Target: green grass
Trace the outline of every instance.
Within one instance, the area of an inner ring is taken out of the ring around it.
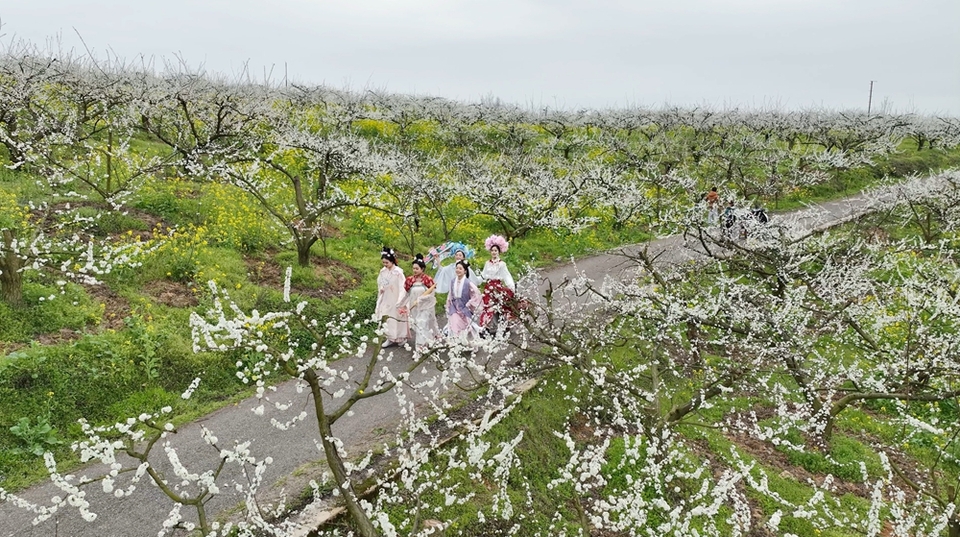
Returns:
[[[180,339],[177,333],[164,334],[162,325],[149,330],[155,335],[135,338],[131,329],[86,336],[74,342],[58,345],[29,347],[6,357],[0,373],[0,445],[16,446],[18,442],[8,429],[20,418],[46,418],[65,442],[82,438],[77,420],[82,417],[94,423],[108,424],[170,405],[175,408],[174,421],[179,422],[200,416],[249,391],[230,374],[234,358],[227,354],[205,353],[193,354],[189,340]],[[17,455],[0,458],[0,475],[5,476],[2,487],[15,490],[46,476],[41,460],[36,457]],[[182,401],[180,394],[190,381],[198,376],[204,377],[200,387],[189,401]],[[65,470],[77,463],[65,445],[56,451]],[[153,352],[153,374],[144,354],[152,336],[158,344]]]
[[[521,534],[530,535],[549,526],[551,522],[549,516],[559,505],[576,501],[571,487],[564,487],[548,490],[546,485],[558,476],[558,472],[568,460],[569,454],[563,441],[554,435],[552,431],[563,430],[574,407],[568,397],[574,384],[567,377],[569,372],[553,372],[546,377],[532,390],[525,395],[517,408],[482,438],[491,445],[490,452],[498,452],[500,443],[511,442],[521,430],[523,437],[516,450],[521,470],[511,475],[509,497],[516,511],[513,520],[505,521],[490,513],[491,498],[495,491],[489,471],[484,471],[486,478],[480,481],[475,480],[468,470],[446,468],[444,457],[434,457],[426,466],[427,471],[439,471],[443,482],[434,485],[454,487],[459,495],[472,494],[471,500],[446,505],[443,494],[431,486],[431,492],[419,498],[428,508],[428,518],[439,518],[451,521],[449,533],[482,536],[495,534],[498,529],[508,528],[516,522],[522,526]],[[390,511],[393,522],[399,523],[410,518],[409,505],[395,505]],[[456,440],[455,444],[462,455],[462,440]],[[576,524],[575,516],[563,524]],[[485,515],[482,523],[478,516],[482,511]]]
[[[481,523],[476,514],[489,508],[493,491],[488,480],[478,481],[465,470],[444,468],[441,457],[435,457],[425,468],[442,472],[444,487],[453,487],[461,494],[470,493],[474,495],[470,501],[447,506],[442,495],[434,491],[418,497],[421,507],[433,517],[449,521],[448,534],[476,536],[497,534],[517,524],[521,535],[550,535],[559,525],[574,533],[582,522],[578,513],[579,505],[592,500],[580,496],[568,485],[548,489],[546,485],[558,477],[558,469],[565,465],[570,455],[566,446],[553,432],[565,429],[578,406],[569,397],[577,392],[569,371],[553,371],[541,380],[537,387],[525,396],[520,406],[483,438],[493,446],[511,440],[522,430],[524,435],[516,451],[521,462],[509,479],[510,496],[517,510],[513,518],[502,520],[488,514]],[[729,459],[731,450],[736,450],[743,461],[756,464],[753,475],[757,479],[765,478],[771,491],[793,505],[803,505],[813,497],[815,490],[801,476],[809,472],[818,480],[829,473],[841,480],[857,483],[862,481],[860,475],[847,474],[846,467],[858,467],[861,460],[866,462],[870,477],[878,476],[877,456],[867,445],[852,437],[839,432],[829,454],[836,463],[826,463],[826,456],[811,455],[809,460],[798,460],[794,471],[751,456],[718,430],[682,425],[680,430],[689,442],[702,447],[686,452],[685,462],[691,469],[703,464],[716,464]],[[782,516],[778,533],[790,532],[799,535],[823,535],[831,537],[851,537],[860,534],[842,526],[817,531],[810,521],[792,514],[792,509],[763,494],[747,491],[748,496],[756,509],[754,523],[765,524],[778,510]],[[637,476],[640,468],[617,463],[623,458],[624,440],[614,437],[607,452],[607,463],[603,472],[607,482],[600,495],[616,497],[626,488],[645,485],[627,479],[627,475]],[[840,516],[866,513],[869,501],[848,493],[836,497]],[[753,409],[758,401],[738,399],[705,412],[717,417],[734,408]],[[410,503],[388,509],[394,522],[410,521]],[[689,483],[674,483],[682,489],[672,501],[679,501],[700,487],[696,480]],[[727,506],[721,508],[715,520],[723,528],[732,512]],[[642,494],[649,501],[660,495],[647,485]],[[579,437],[578,442],[600,442],[589,436]],[[562,515],[558,520],[549,515],[557,512]],[[650,520],[650,528],[657,524],[656,518]],[[464,450],[461,440],[453,444]],[[835,499],[827,493],[827,501]]]
[[[332,280],[312,267],[299,267],[286,230],[247,195],[225,184],[203,184],[175,177],[159,177],[148,182],[129,204],[149,217],[104,213],[95,227],[96,234],[155,233],[166,240],[139,268],[119,270],[103,278],[106,285],[126,303],[121,323],[112,329],[98,298],[72,283],[53,302],[44,298],[59,291],[48,279],[30,277],[24,288],[25,307],[15,309],[0,302],[0,350],[17,349],[0,357],[0,486],[15,491],[46,476],[39,459],[14,451],[20,441],[9,429],[21,418],[49,421],[64,442],[79,439],[78,417],[105,424],[171,404],[175,423],[187,421],[251,393],[234,375],[235,363],[249,358],[242,353],[194,353],[187,322],[191,311],[203,312],[212,303],[205,284],[210,278],[228,289],[241,308],[265,311],[282,308],[282,283],[269,285],[255,278],[257,261],[293,267],[293,284],[301,289],[328,286]],[[570,486],[546,488],[569,458],[566,446],[553,432],[564,428],[577,407],[569,398],[575,373],[558,371],[547,376],[486,439],[494,446],[524,434],[518,450],[522,471],[511,476],[510,500],[523,511],[515,517],[525,534],[544,533],[553,522],[572,529],[582,524],[576,512],[582,501]],[[404,239],[388,220],[370,211],[354,210],[334,225],[326,249],[330,257],[357,272],[357,281],[339,297],[309,300],[309,311],[322,320],[348,309],[368,317],[374,310],[380,246],[385,242],[400,249]],[[655,231],[635,224],[615,230],[604,221],[578,234],[538,229],[513,242],[504,257],[516,276],[524,266],[542,267],[651,237]],[[838,172],[828,184],[783,199],[779,209],[840,197],[880,181],[885,175],[901,176],[960,164],[960,150],[905,150],[879,160],[874,166]],[[791,465],[817,475],[831,474],[848,481],[860,480],[859,461],[864,461],[871,477],[880,473],[877,455],[860,435],[838,433],[828,453],[785,453]],[[454,522],[451,530],[468,535],[490,535],[509,526],[491,517],[481,524],[476,513],[488,510],[492,490],[453,468],[444,477],[476,495],[472,501],[445,506],[437,493],[424,499],[440,508],[439,515]],[[894,442],[898,431],[867,413],[853,408],[843,414],[837,427]],[[0,166],[0,187],[24,200],[41,201],[52,198],[30,175]],[[733,445],[718,433],[682,426],[683,433],[706,440],[712,453],[689,452],[690,465],[728,452]],[[476,216],[457,228],[455,238],[479,247],[485,236],[500,230],[491,218]],[[768,467],[772,487],[789,499],[802,502],[812,494],[811,488]],[[440,153],[444,146],[434,125],[425,121],[412,127],[407,138],[424,151]],[[177,307],[162,304],[149,286],[174,285],[195,298],[197,306]],[[425,217],[413,249],[420,252],[443,241],[439,223]],[[387,141],[398,139],[396,127],[380,121],[356,125],[362,135]],[[800,535],[811,535],[810,524],[787,516],[781,528]],[[906,448],[919,460],[928,460],[932,452],[921,437]],[[477,127],[476,132],[488,150],[504,133]],[[204,379],[194,397],[186,403],[178,395],[198,375]],[[610,470],[611,490],[626,486],[626,469]],[[64,444],[55,449],[65,471],[74,464]],[[146,152],[162,152],[164,147],[148,139],[133,144]],[[765,517],[779,508],[757,494]],[[722,407],[701,412],[700,417],[720,419]],[[852,512],[864,508],[857,498],[844,498]],[[746,407],[763,402],[741,399],[727,405]],[[609,457],[616,459],[623,440],[614,440]],[[393,514],[399,520],[407,515],[408,506],[397,506]],[[618,356],[612,365],[627,367],[632,357]],[[52,337],[62,331],[72,332],[65,342]],[[558,508],[563,512],[559,523],[549,518]],[[324,253],[319,243],[312,248],[315,259]],[[308,335],[300,329],[295,336],[309,344]],[[90,216],[97,210],[85,206],[79,212]],[[148,229],[150,220],[160,220],[158,229]],[[542,137],[541,129],[530,127],[530,132]],[[823,535],[849,535],[841,530]]]
[[[944,169],[960,167],[960,147],[927,149],[917,151],[913,142],[905,142],[900,146],[900,151],[879,160],[875,166],[879,174],[894,177],[907,177],[911,175],[922,175]]]
[[[960,167],[960,148],[915,150],[915,145],[905,141],[897,152],[877,158],[873,165],[862,167],[835,171],[830,180],[812,187],[804,188],[779,200],[775,205],[772,200],[765,200],[769,209],[780,211],[788,211],[802,208],[809,204],[840,199],[857,193],[868,187],[876,185],[888,177],[895,178],[904,178],[917,174],[921,175],[951,168]]]
[[[770,490],[789,502],[796,505],[806,503],[814,494],[814,489],[796,478],[789,470],[785,471],[769,465],[745,452],[726,437],[715,430],[696,428],[685,431],[690,438],[703,440],[709,447],[710,451],[720,457],[728,457],[732,450],[736,450],[740,458],[747,463],[757,463],[752,474],[756,480],[765,476]],[[783,513],[778,534],[793,533],[799,535],[820,535],[832,537],[851,537],[860,534],[845,528],[836,528],[821,532],[817,531],[808,520],[791,515],[792,511],[767,495],[750,490],[747,494],[760,510],[762,514],[762,522],[766,523],[778,510]],[[864,499],[847,495],[842,498],[842,505],[852,513],[865,513],[869,503]]]
[[[71,331],[83,330],[100,322],[102,310],[84,291],[80,286],[68,283],[62,287],[36,282],[31,279],[24,283],[23,294],[25,305],[21,307],[15,307],[0,301],[0,350],[4,342],[26,344],[42,336],[53,338],[62,330]],[[6,359],[0,355],[0,368]]]
[[[850,482],[858,483],[865,481],[859,464],[864,463],[868,478],[876,478],[883,475],[883,471],[879,456],[870,447],[855,439],[847,436],[838,435],[831,441],[828,451],[825,453],[809,448],[803,451],[797,451],[783,447],[777,448],[785,453],[790,463],[815,474],[829,474]],[[801,445],[805,444],[804,439],[797,434],[787,438],[792,442]]]

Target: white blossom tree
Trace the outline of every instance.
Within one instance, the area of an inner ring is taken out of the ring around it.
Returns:
[[[91,231],[103,211],[90,216],[78,210],[81,205],[106,201],[107,211],[122,211],[122,199],[134,191],[143,180],[160,167],[160,156],[133,152],[130,147],[136,132],[133,110],[139,83],[120,63],[78,59],[69,54],[46,54],[16,41],[0,54],[0,142],[6,150],[5,166],[37,182],[46,196],[41,200],[24,200],[14,190],[0,193],[5,198],[0,217],[0,296],[8,303],[21,305],[24,273],[47,273],[61,285],[68,279],[90,283],[119,266],[137,266],[144,246],[115,238],[96,239]]]

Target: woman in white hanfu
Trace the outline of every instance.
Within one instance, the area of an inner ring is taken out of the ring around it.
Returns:
[[[382,268],[378,276],[378,295],[375,312],[376,320],[383,322],[383,333],[387,341],[381,346],[389,347],[405,343],[409,336],[409,330],[406,316],[399,311],[400,302],[404,294],[404,272],[396,263],[395,251],[385,246],[381,253]]]
[[[436,298],[435,293],[436,287],[433,279],[424,272],[426,266],[422,254],[417,254],[412,264],[412,275],[406,278],[404,285],[406,295],[402,301],[400,312],[408,314],[409,328],[414,332],[416,348],[421,351],[430,343],[436,340],[440,336],[440,331],[436,316]]]
[[[469,261],[474,255],[473,249],[459,242],[447,242],[435,248],[431,248],[431,251],[426,258],[427,262],[433,261],[435,267],[439,265],[440,261],[445,258],[451,256],[454,258],[454,262],[445,266],[441,266],[436,272],[434,278],[437,293],[446,294],[450,287],[450,283],[455,279],[455,265],[457,261]],[[477,287],[482,283],[475,271],[470,271],[470,279]]]

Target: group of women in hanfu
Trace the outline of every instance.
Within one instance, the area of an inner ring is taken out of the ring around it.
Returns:
[[[381,253],[382,268],[378,277],[378,296],[375,314],[383,323],[382,330],[386,339],[382,347],[404,345],[413,335],[417,349],[423,349],[432,342],[444,336],[459,337],[469,340],[495,332],[501,318],[512,319],[516,314],[514,295],[515,283],[501,255],[507,251],[508,243],[503,236],[493,235],[486,239],[484,245],[490,256],[479,273],[472,269],[469,259],[474,256],[473,248],[458,242],[448,242],[429,251],[427,256],[418,253],[412,263],[410,276],[405,276],[403,269],[398,266],[395,251],[385,246]],[[438,294],[446,294],[446,327],[441,331],[435,312]],[[434,279],[426,273],[427,262],[437,268]],[[453,263],[443,266],[441,261],[453,258]]]

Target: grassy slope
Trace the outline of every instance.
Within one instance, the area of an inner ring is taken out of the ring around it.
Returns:
[[[215,185],[199,185],[180,179],[149,183],[130,206],[136,210],[126,217],[110,217],[101,223],[102,233],[148,236],[153,230],[177,227],[179,231],[141,270],[123,270],[106,278],[104,289],[67,286],[67,293],[52,302],[38,300],[56,291],[49,280],[29,277],[25,290],[28,306],[18,311],[0,303],[0,472],[2,487],[16,490],[45,476],[38,459],[14,449],[28,447],[9,430],[22,417],[51,424],[62,443],[45,445],[66,456],[66,443],[78,437],[77,419],[83,415],[95,422],[110,422],[172,403],[179,422],[190,419],[249,393],[231,373],[237,357],[229,354],[193,353],[186,321],[190,311],[202,311],[209,304],[203,282],[210,278],[230,288],[241,306],[265,310],[279,302],[278,279],[265,276],[269,269],[293,264],[293,252],[273,249],[284,239],[257,205],[231,188]],[[348,308],[372,312],[373,280],[379,265],[376,254],[382,240],[398,237],[364,235],[362,221],[370,215],[357,214],[342,225],[342,236],[330,242],[330,255],[347,273],[343,279],[319,269],[297,269],[294,280],[303,290],[327,286],[338,299],[311,299],[311,305],[321,314]],[[543,230],[514,243],[507,261],[542,266],[561,258],[596,251],[643,238],[642,230],[613,231],[597,229],[573,237]],[[909,170],[960,162],[959,152],[930,152],[887,159],[890,169]],[[0,167],[0,187],[26,200],[43,197],[31,177]],[[496,228],[479,218],[464,234],[474,243]],[[197,375],[203,375],[205,381],[191,402],[183,402],[178,394]],[[798,194],[806,203],[845,193],[827,190]],[[536,442],[552,442],[531,432],[528,441],[536,446],[530,453],[551,453]],[[427,245],[439,242],[438,230],[427,228],[419,240]],[[555,468],[556,460],[548,459],[539,472]],[[863,180],[877,179],[879,168]],[[865,183],[846,179],[857,188]],[[549,436],[549,426],[540,431]]]

